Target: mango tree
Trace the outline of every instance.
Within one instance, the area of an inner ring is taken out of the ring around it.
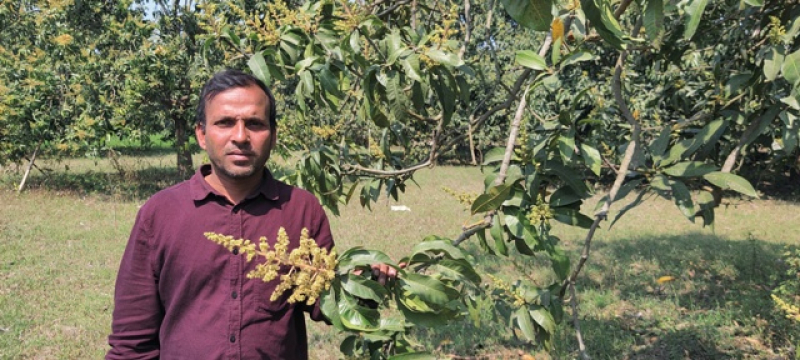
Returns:
[[[496,279],[491,296],[498,312],[528,340],[550,347],[557,322],[563,321],[565,299],[569,299],[581,357],[588,357],[580,331],[575,282],[589,256],[594,232],[610,215],[615,222],[651,194],[671,199],[684,217],[711,227],[724,190],[753,198],[759,196],[748,180],[733,173],[737,166],[763,153],[775,160],[797,156],[798,77],[795,38],[799,28],[796,3],[754,0],[718,1],[505,0],[479,3],[416,0],[388,2],[322,0],[294,6],[279,1],[254,5],[202,3],[203,26],[250,68],[255,75],[293,97],[282,104],[282,113],[314,130],[311,143],[288,180],[311,191],[334,213],[354,196],[367,208],[383,194],[397,198],[416,171],[435,166],[441,157],[476,136],[491,143],[503,129],[502,143],[482,155],[485,191],[471,203],[471,212],[483,216],[454,239],[431,236],[417,245],[395,288],[387,291],[368,279],[352,277],[349,271],[375,261],[393,262],[381,253],[363,249],[348,250],[340,259],[338,280],[323,297],[323,310],[337,328],[354,333],[341,345],[345,354],[401,358],[417,350],[405,335],[414,326],[433,326],[475,310],[484,295],[477,284],[481,281],[458,246],[471,238],[487,253],[502,256],[537,256],[549,258],[556,281],[541,287],[526,280],[523,268],[514,284]],[[588,229],[579,258],[570,260],[552,230],[553,220]],[[613,181],[595,210],[581,207],[605,178]],[[387,319],[361,302],[366,298],[394,308],[400,316]],[[636,190],[634,200],[612,214],[611,206]],[[369,138],[349,130],[356,124],[369,129]]]

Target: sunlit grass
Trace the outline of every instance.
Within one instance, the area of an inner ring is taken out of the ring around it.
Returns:
[[[759,358],[788,357],[790,345],[797,345],[800,329],[774,311],[768,295],[784,270],[779,256],[785,245],[798,246],[800,206],[773,200],[746,201],[734,199],[718,211],[714,230],[687,221],[669,201],[654,199],[629,213],[609,231],[606,226],[597,233],[589,261],[578,282],[581,317],[585,340],[592,358]],[[0,323],[0,359],[32,358],[61,359],[99,358],[105,351],[113,302],[113,282],[137,208],[155,191],[175,182],[174,154],[120,158],[125,176],[117,174],[106,159],[75,159],[63,162],[39,162],[41,169],[52,169],[47,176],[33,172],[30,191],[19,195],[11,190],[21,175],[6,173],[0,183]],[[476,167],[440,167],[419,172],[415,177],[420,186],[410,184],[398,202],[383,198],[368,211],[355,203],[342,208],[341,215],[330,219],[338,248],[361,246],[384,251],[397,260],[428,234],[456,238],[464,224],[479,220],[441,188],[446,187],[462,192],[482,191],[482,176]],[[414,335],[443,358],[452,354],[490,358],[517,357],[519,352],[540,351],[515,339],[506,325],[490,321],[490,312],[485,312],[479,329],[468,320],[456,322],[439,332],[421,331]],[[554,278],[546,260],[482,256],[472,241],[464,245],[480,264],[479,269],[513,280],[523,273],[525,278],[544,284]],[[318,359],[338,358],[339,337],[326,325],[310,324],[311,356]],[[570,322],[561,324],[551,357],[576,358],[577,346]],[[554,230],[575,261],[582,246],[585,230],[558,226]],[[657,278],[668,275],[677,280],[658,285]],[[411,211],[391,211],[391,205],[406,205]],[[583,209],[589,215],[594,204],[590,201]]]

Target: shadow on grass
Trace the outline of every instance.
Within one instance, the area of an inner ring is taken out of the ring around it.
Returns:
[[[27,181],[26,188],[32,190],[41,190],[61,192],[79,195],[95,195],[118,198],[122,200],[135,200],[148,198],[156,192],[177,183],[182,180],[178,175],[176,167],[148,167],[141,169],[128,171],[124,174],[93,171],[79,172],[52,172],[46,175],[38,174],[32,174]],[[17,182],[20,180],[8,178],[7,182]]]
[[[178,176],[177,168],[173,166],[149,166],[136,169],[126,169],[124,173],[97,171],[92,170],[79,172],[59,171],[49,171],[45,174],[38,172],[32,173],[26,183],[26,189],[52,191],[72,194],[80,196],[87,195],[95,195],[113,198],[126,201],[147,199],[157,192],[185,180]],[[0,179],[0,184],[9,187],[16,187],[20,180],[20,176],[8,176]],[[274,164],[270,164],[274,176],[279,178],[291,170]]]
[[[690,233],[680,236],[661,236],[597,243],[589,260],[590,265],[579,279],[578,291],[612,292],[618,303],[599,304],[615,315],[611,325],[632,334],[636,347],[616,349],[632,358],[647,358],[670,359],[677,358],[710,359],[772,356],[788,351],[800,330],[800,326],[784,318],[775,308],[770,295],[786,268],[780,256],[785,250],[784,245],[752,238],[746,239],[726,239],[705,233]],[[601,331],[596,339],[602,341],[610,334]],[[662,276],[671,276],[674,280],[658,283]],[[587,296],[582,301],[594,301]]]
[[[681,236],[658,236],[599,242],[595,242],[588,262],[578,281],[581,324],[589,355],[596,359],[663,359],[794,358],[792,346],[800,333],[800,326],[786,319],[774,307],[769,294],[786,269],[780,258],[785,249],[783,245],[756,239],[733,240],[702,233],[689,233]],[[513,338],[505,324],[495,322],[478,328],[467,320],[449,325],[441,331],[422,332],[433,346],[449,339],[456,343],[451,351],[461,356],[482,356],[481,347],[485,345],[528,352],[535,349]],[[551,354],[558,358],[579,357],[569,308],[565,306],[567,313],[554,338],[555,349]],[[464,248],[479,260],[482,270],[494,273],[504,272],[512,278],[505,257],[484,256],[472,244]],[[517,260],[533,273],[551,272],[548,261],[539,257],[533,260]],[[660,283],[656,280],[663,276],[672,276],[675,280]],[[578,256],[577,250],[570,254],[574,261]]]

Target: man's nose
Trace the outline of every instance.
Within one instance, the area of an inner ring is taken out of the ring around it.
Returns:
[[[238,121],[233,129],[231,136],[231,141],[238,143],[244,143],[249,141],[249,135],[246,127],[243,121]]]

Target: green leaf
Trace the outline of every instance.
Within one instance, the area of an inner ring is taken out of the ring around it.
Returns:
[[[694,207],[689,190],[683,182],[675,180],[670,183],[672,191],[673,199],[676,205],[681,211],[685,217],[687,217],[690,221],[694,221],[694,217],[695,213]]]
[[[406,75],[410,78],[418,82],[422,82],[422,75],[420,71],[419,55],[413,54],[401,60],[402,65]]]
[[[779,116],[784,123],[784,127],[782,129],[782,136],[781,136],[783,143],[782,142],[783,151],[787,153],[792,153],[798,145],[798,128],[800,128],[800,123],[792,113],[786,111],[782,111]]]
[[[361,53],[361,49],[360,32],[358,31],[353,31],[350,36],[348,40],[349,40],[349,45],[353,52],[356,53]]]
[[[436,254],[445,253],[450,259],[463,259],[464,255],[460,248],[453,246],[451,241],[447,240],[435,240],[431,241],[424,241],[416,245],[412,250],[412,257],[418,253],[429,252]]]
[[[264,57],[261,52],[256,52],[248,61],[248,65],[252,72],[254,76],[269,86],[271,83],[271,76]]]
[[[535,31],[548,31],[553,18],[552,12],[553,0],[501,0],[506,11],[513,19],[521,25]]]
[[[576,210],[569,208],[552,208],[553,215],[554,219],[562,223],[583,228],[590,228],[594,221],[593,219],[583,214]]]
[[[620,26],[614,15],[614,11],[610,0],[581,0],[581,6],[587,18],[595,28],[603,40],[613,47],[619,50],[625,50],[625,45],[622,40],[624,36]]]
[[[671,135],[671,128],[667,125],[661,132],[657,138],[651,142],[650,147],[649,145],[650,152],[654,159],[659,158],[663,155],[667,148],[668,147]]]
[[[587,50],[578,50],[571,53],[562,60],[560,64],[561,68],[580,62],[586,61],[595,60],[595,55],[591,52]]]
[[[688,161],[677,163],[669,167],[664,169],[664,173],[671,176],[688,178],[701,176],[718,170],[716,166],[712,164],[709,164],[698,161]]]
[[[651,188],[658,191],[664,192],[671,191],[670,181],[667,177],[662,174],[657,174],[651,179],[650,184]]]
[[[344,95],[339,88],[338,80],[334,74],[327,67],[323,67],[319,74],[319,80],[321,84],[323,89],[328,93],[338,98],[344,97]]]
[[[575,141],[574,137],[565,136],[563,135],[559,135],[557,141],[559,152],[563,162],[566,164],[571,162],[574,154],[575,145]]]
[[[477,239],[478,237],[479,243],[479,244],[482,250],[490,255],[495,255],[494,251],[493,250],[489,245],[487,241],[485,229],[480,229],[476,234]]]
[[[418,274],[406,272],[402,277],[398,276],[396,284],[407,296],[416,295],[422,300],[429,304],[441,307],[446,305],[450,301],[459,297],[459,292],[432,277]]]
[[[463,61],[459,58],[457,54],[451,52],[447,52],[437,49],[430,48],[424,54],[432,60],[438,63],[446,65],[452,67],[458,67],[463,65]]]
[[[401,51],[406,48],[406,47],[402,40],[399,29],[395,28],[391,32],[386,38],[386,45],[389,58],[392,59],[392,58],[396,59]]]
[[[356,247],[348,250],[339,256],[337,271],[340,273],[348,273],[356,268],[356,267],[367,266],[374,264],[386,264],[396,268],[400,268],[391,260],[391,258],[382,252],[375,250],[368,250]]]
[[[602,160],[599,152],[596,148],[592,147],[585,143],[581,143],[580,146],[581,151],[581,155],[586,165],[595,175],[599,176],[601,171]]]
[[[560,63],[559,62],[561,58],[561,50],[563,38],[557,38],[557,39],[553,41],[553,44],[551,50],[551,62],[554,64]]]
[[[800,92],[799,92],[796,87],[788,96],[781,98],[780,97],[780,101],[795,110],[800,110]]]
[[[713,172],[703,176],[703,178],[719,188],[726,190],[732,190],[747,196],[758,198],[758,194],[749,182],[744,178],[734,174],[722,172]]]
[[[351,296],[342,293],[340,294],[339,309],[340,319],[342,323],[346,328],[361,331],[373,331],[379,328],[379,320],[380,315],[377,310],[358,305],[357,300]]]
[[[534,254],[533,249],[536,249],[540,247],[540,239],[537,233],[537,229],[531,224],[526,219],[524,223],[524,233],[523,239],[515,239],[515,246],[519,252],[525,255],[533,256]]]
[[[765,77],[768,81],[772,81],[776,79],[782,68],[784,62],[785,56],[784,48],[781,46],[773,46],[767,53],[764,61],[763,72]]]
[[[800,80],[800,49],[786,56],[781,67],[782,74],[784,77],[790,84],[797,85]]]
[[[691,2],[685,9],[688,19],[685,25],[683,36],[685,40],[690,40],[694,35],[697,29],[701,19],[704,11],[708,3],[708,0],[691,0]]]
[[[713,226],[714,220],[714,209],[716,206],[716,202],[712,193],[708,191],[700,191],[697,196],[697,203],[701,210],[700,215],[704,220],[703,226]]]
[[[648,0],[645,10],[644,17],[644,26],[646,31],[647,39],[657,48],[659,47],[660,39],[664,32],[664,9],[663,0]]]
[[[741,146],[745,146],[749,144],[758,138],[770,125],[776,118],[778,118],[781,111],[781,107],[777,105],[774,105],[769,108],[760,116],[756,119],[750,121],[758,121],[759,123],[755,130],[746,138],[741,140]],[[752,118],[749,117],[748,120]],[[797,108],[800,109],[800,106]]]
[[[548,253],[551,261],[551,265],[554,271],[561,281],[565,280],[569,274],[570,266],[570,260],[569,258],[560,247],[550,246],[552,247],[548,247]]]
[[[556,175],[560,180],[564,182],[574,190],[578,195],[583,196],[591,193],[591,191],[583,180],[583,176],[582,176],[572,169],[567,167],[564,165],[555,161],[548,161],[545,166],[544,173]]]
[[[533,342],[536,340],[536,335],[532,319],[528,309],[525,307],[519,307],[516,312],[514,316],[519,327],[522,333],[527,340]]]
[[[704,145],[711,143],[712,139],[718,138],[723,133],[727,127],[728,121],[724,119],[718,119],[709,123],[691,139],[683,139],[672,146],[666,158],[660,161],[661,166],[665,166],[671,164],[677,161],[690,156]]]
[[[520,221],[518,217],[521,216],[525,216],[524,213],[520,215],[519,213],[512,213],[506,208],[504,220],[505,220],[506,227],[511,235],[517,238],[523,238],[523,225]]]
[[[314,94],[315,87],[314,84],[313,77],[310,71],[304,70],[298,73],[300,80],[302,81],[304,93],[305,96],[310,97]]]
[[[325,317],[329,320],[334,327],[341,330],[345,329],[341,321],[339,313],[338,304],[336,300],[336,285],[332,283],[332,286],[326,291],[323,294],[320,298],[320,309]]]
[[[386,94],[390,110],[396,121],[404,122],[407,114],[406,111],[410,107],[409,102],[410,102],[404,91],[400,79],[400,74],[396,71],[390,71],[387,73]]]
[[[355,350],[357,341],[359,337],[358,335],[350,335],[341,342],[340,347],[340,352],[347,356],[355,356]]]
[[[763,0],[743,0],[745,3],[751,6],[754,6],[759,7],[763,6]]]
[[[525,67],[535,70],[543,70],[547,69],[546,60],[535,52],[530,50],[520,50],[516,52],[516,62]]]
[[[504,159],[505,151],[505,147],[495,147],[488,151],[484,156],[484,161],[482,165],[485,166],[495,162],[501,161]]]
[[[363,277],[351,274],[344,275],[341,281],[342,287],[345,291],[352,295],[362,299],[368,299],[380,303],[387,294],[386,289],[377,282]]]
[[[453,260],[455,259],[443,259],[435,262],[430,268],[433,272],[455,280],[470,282],[474,284],[480,284],[481,280],[480,276],[478,274],[470,264],[470,263],[463,259]]]
[[[575,193],[570,186],[563,186],[553,192],[549,199],[549,205],[551,208],[569,205],[581,201],[582,197]]]
[[[471,209],[471,213],[473,214],[490,211],[498,209],[507,198],[508,198],[511,191],[511,185],[507,184],[502,184],[500,185],[491,187],[483,194],[478,197],[473,203]]]
[[[508,250],[503,236],[504,232],[502,224],[500,223],[499,216],[495,215],[493,218],[493,225],[490,231],[490,235],[491,235],[495,242],[495,248],[498,253],[505,256],[508,256]]]
[[[435,67],[432,72],[437,75],[436,77],[431,80],[431,83],[442,107],[444,120],[443,121],[443,126],[446,126],[450,121],[455,111],[455,104],[456,96],[454,91],[457,87],[453,78],[449,71],[443,67]]]
[[[537,305],[536,309],[530,310],[530,314],[531,318],[549,334],[555,334],[556,328],[556,324],[552,314],[549,313],[546,308]]]

